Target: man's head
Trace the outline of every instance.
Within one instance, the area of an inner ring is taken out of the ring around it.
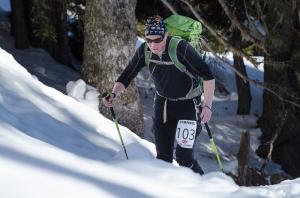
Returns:
[[[153,53],[158,54],[164,51],[165,49],[167,35],[166,32],[166,26],[163,20],[160,16],[156,15],[148,18],[146,23],[145,26],[145,35],[146,41],[150,49]]]

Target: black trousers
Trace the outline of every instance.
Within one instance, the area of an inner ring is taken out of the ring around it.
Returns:
[[[155,141],[157,154],[157,158],[171,163],[173,159],[173,154],[176,131],[177,124],[179,120],[196,120],[196,111],[195,106],[193,100],[173,101],[167,100],[167,104],[164,103],[166,99],[157,95],[156,94],[154,106],[153,125],[153,131],[155,135]],[[203,171],[197,162],[193,157],[193,148],[182,148],[177,143],[175,155],[176,155],[176,160],[179,164],[181,166],[189,167],[195,172],[203,174]],[[198,123],[197,127],[196,138],[200,133],[202,128],[200,123]],[[164,124],[164,106],[166,105],[166,121]]]

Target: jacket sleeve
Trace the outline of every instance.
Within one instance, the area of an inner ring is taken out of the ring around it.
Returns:
[[[125,69],[118,78],[117,81],[117,82],[121,82],[127,88],[131,81],[136,77],[138,73],[145,65],[145,60],[144,49],[145,43],[143,43],[136,51],[133,57]]]
[[[204,62],[204,61],[200,55],[187,41],[183,40],[181,41],[180,41],[177,47],[177,53],[178,59],[181,63],[185,65],[188,71],[194,75],[198,75],[204,79],[202,80],[210,80],[214,79],[214,76],[213,76],[208,64]]]

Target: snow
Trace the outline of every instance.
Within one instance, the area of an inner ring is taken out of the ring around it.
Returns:
[[[153,90],[148,90],[146,98],[144,94],[149,84],[147,71],[143,70],[138,76],[138,85],[144,110],[145,132],[145,139],[141,139],[125,127],[119,126],[129,157],[127,161],[114,123],[98,113],[99,92],[79,78],[79,74],[75,71],[54,61],[44,50],[31,48],[24,50],[16,50],[13,46],[13,40],[9,33],[1,30],[0,57],[0,189],[0,196],[6,198],[29,197],[131,197],[225,197],[247,197],[251,198],[264,197],[280,198],[287,197],[300,197],[300,179],[288,180],[272,186],[246,187],[238,187],[231,178],[220,172],[205,129],[198,137],[195,144],[195,157],[206,173],[203,177],[193,173],[190,169],[178,166],[176,162],[170,164],[155,159],[155,148],[151,131],[151,117],[153,101]],[[252,99],[252,116],[236,116],[237,101],[234,74],[226,64],[218,63],[218,70],[222,71],[224,81],[230,92],[229,96],[214,95],[214,114],[210,123],[212,133],[226,171],[235,173],[237,168],[236,154],[238,150],[240,135],[246,130],[250,131],[251,138],[250,163],[252,167],[261,167],[261,161],[254,153],[259,143],[260,129],[256,127],[257,116],[261,114],[262,104],[262,90],[251,87]],[[251,78],[263,81],[263,63],[257,71],[248,61],[244,60],[247,67],[247,73]],[[265,171],[269,173],[282,173],[280,166],[272,162]],[[9,4],[9,1],[0,0],[0,8]],[[232,55],[229,53],[224,56],[228,62],[232,62]],[[138,38],[136,47],[142,43],[144,39]]]
[[[10,0],[1,0],[0,3],[0,10],[2,10],[6,12],[10,12],[11,10]]]
[[[98,108],[99,103],[99,99],[98,99],[100,94],[97,90],[97,89],[93,87],[88,85],[81,79],[80,79],[75,82],[70,80],[66,86],[66,90],[68,95],[74,98],[78,101],[84,104],[85,104],[93,109],[97,110]]]
[[[136,43],[136,48],[135,46],[136,50],[141,44],[145,42],[145,40],[143,38],[139,37],[138,36]]]
[[[203,176],[193,173],[190,169],[166,163],[155,159],[155,150],[153,144],[136,136],[128,129],[122,126],[120,128],[130,160],[126,160],[113,122],[105,118],[95,110],[58,91],[43,84],[23,67],[15,61],[11,55],[2,49],[0,49],[0,157],[0,191],[1,197],[13,198],[18,197],[128,197],[207,197],[211,198],[228,197],[247,197],[251,198],[266,197],[300,197],[300,179],[289,180],[273,186],[247,187],[238,187],[231,178],[218,171],[215,160],[207,160],[206,166],[215,167],[212,171]],[[81,81],[69,85],[67,89],[77,98],[82,99],[82,90],[92,90]],[[208,144],[202,146],[203,152],[209,152],[210,148]],[[216,134],[216,141],[225,138]],[[228,142],[234,135],[232,131],[232,136],[226,137]],[[221,154],[229,151],[223,150]]]
[[[233,52],[229,52],[224,54],[218,54],[226,63],[219,61],[221,60],[216,59],[214,55],[208,52],[208,62],[215,66],[213,68],[218,75],[226,86],[226,88],[230,91],[230,95],[227,97],[218,97],[220,98],[215,97],[215,101],[225,102],[228,103],[224,106],[226,107],[225,111],[218,111],[218,115],[228,115],[228,113],[233,114],[237,111],[237,105],[238,95],[236,89],[235,79],[235,75],[232,69],[229,68],[233,65]],[[256,60],[260,63],[257,68],[248,60],[245,58],[243,59],[246,67],[246,71],[249,78],[253,80],[258,80],[256,81],[264,83],[264,76],[263,57],[251,57]],[[251,114],[259,117],[262,113],[262,101],[263,87],[256,86],[250,83],[250,90],[252,98],[251,103]],[[218,107],[216,108],[219,110],[222,108]]]
[[[252,58],[261,63],[257,66],[257,68],[248,60],[244,58],[244,63],[246,67],[246,71],[249,78],[253,80],[255,80],[259,82],[264,82],[264,63],[263,65],[264,58],[262,57],[255,57],[255,56]],[[252,113],[258,113],[258,115],[261,115],[262,111],[262,100],[263,88],[261,87],[256,86],[252,84],[251,85],[251,89],[252,101],[251,106],[252,104]]]

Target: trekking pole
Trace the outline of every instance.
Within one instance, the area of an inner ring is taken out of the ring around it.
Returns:
[[[222,172],[224,172],[224,168],[219,156],[216,145],[215,144],[214,140],[212,136],[212,134],[208,125],[208,123],[204,123],[206,129],[208,133],[209,138],[212,145],[213,150],[215,154],[220,168]],[[199,104],[199,100],[198,102],[197,99],[193,99],[196,109],[197,119],[199,119],[199,117],[201,121],[201,119],[200,112],[202,108]]]
[[[119,127],[119,125],[114,111],[113,107],[110,107],[110,111],[113,118],[113,120],[117,129],[118,134],[121,142],[122,144],[123,149],[126,156],[127,160],[129,159],[127,153],[123,140]],[[102,98],[104,98],[108,99],[110,96],[106,91],[102,96]]]
[[[210,141],[212,145],[212,147],[215,153],[219,166],[222,172],[224,172],[224,168],[219,156],[216,145],[215,146],[214,140],[212,136],[212,134],[209,127],[207,123],[203,123],[205,124],[205,127],[208,133]]]

